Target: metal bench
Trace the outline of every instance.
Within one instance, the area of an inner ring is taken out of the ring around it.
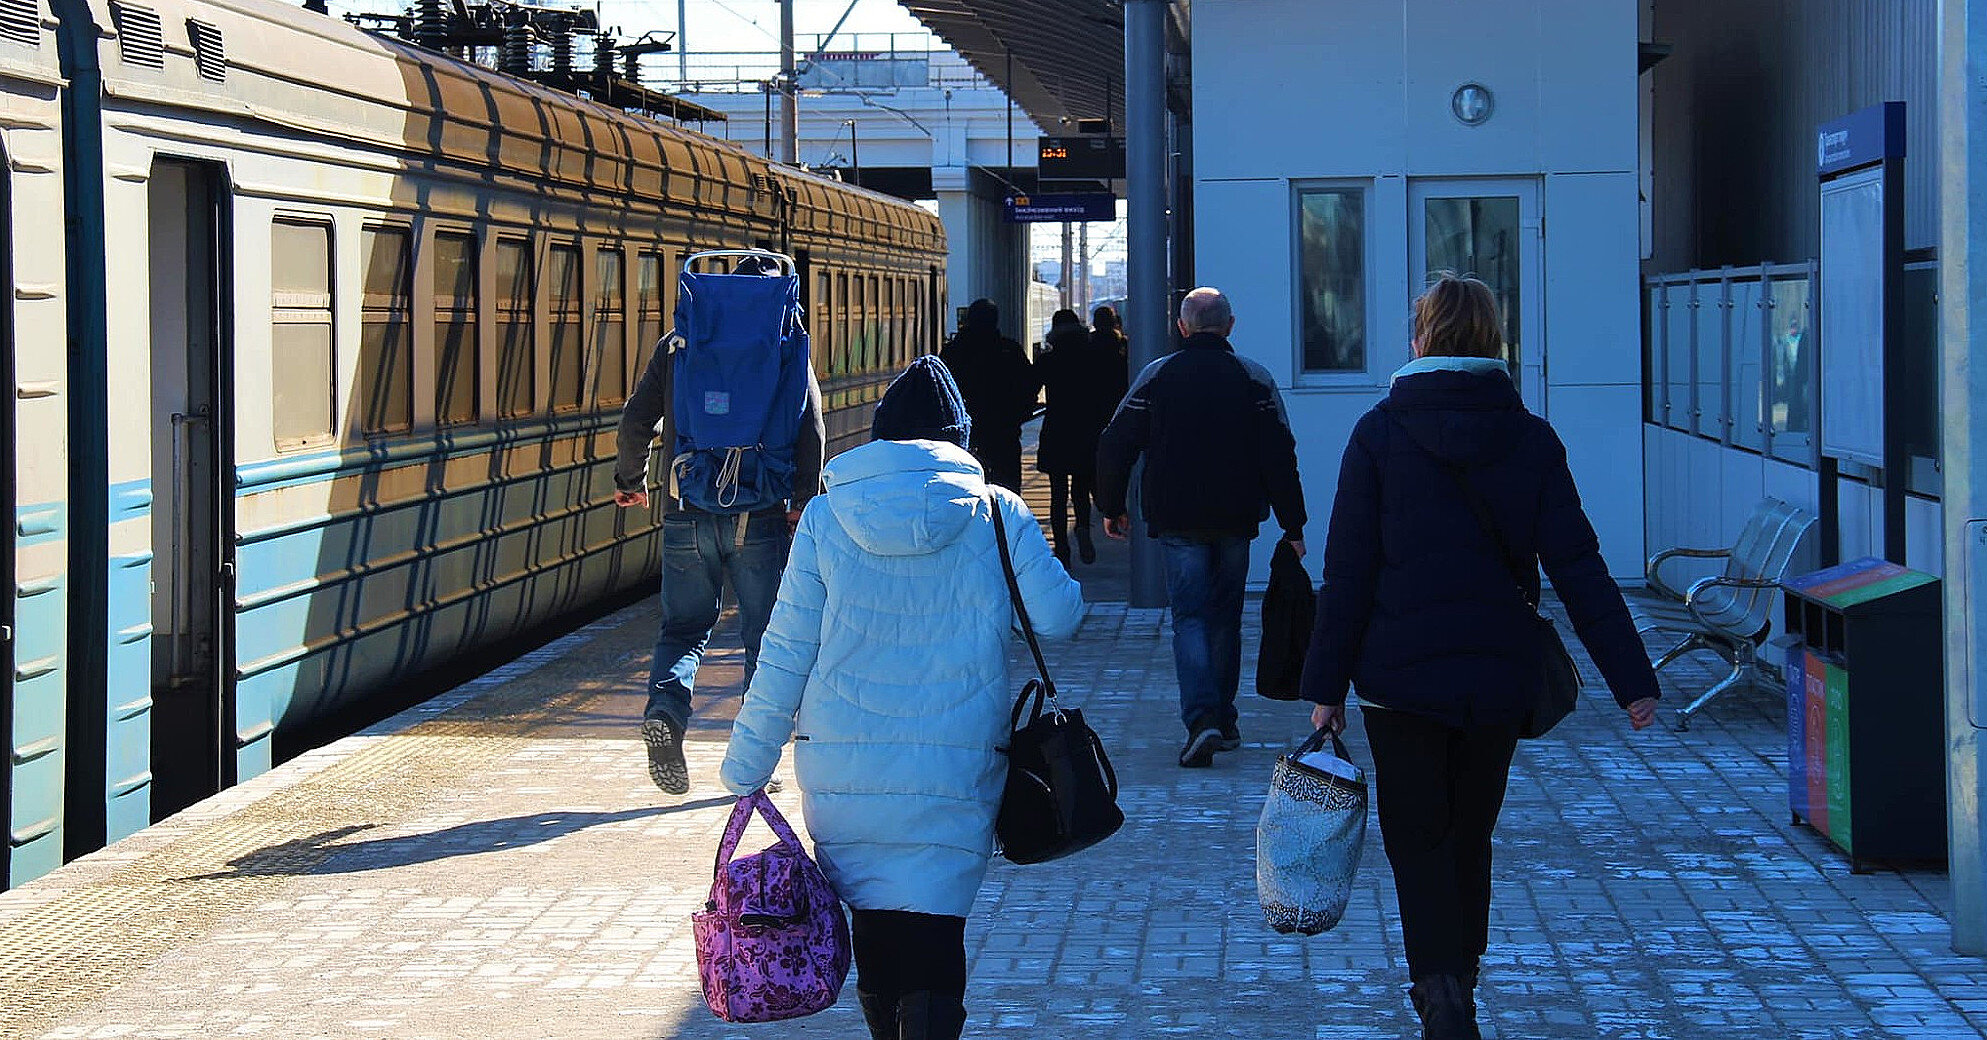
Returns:
[[[1679,641],[1654,660],[1658,671],[1691,651],[1708,650],[1721,655],[1731,667],[1729,674],[1677,713],[1678,730],[1688,730],[1691,718],[1718,696],[1738,687],[1766,685],[1756,653],[1770,629],[1770,613],[1776,589],[1799,554],[1804,540],[1817,518],[1801,509],[1770,497],[1756,506],[1734,545],[1721,549],[1672,548],[1650,558],[1644,571],[1654,598],[1639,598],[1630,604],[1639,634],[1658,632],[1679,636]],[[1681,591],[1661,576],[1664,565],[1676,559],[1725,559],[1723,573],[1698,580]]]

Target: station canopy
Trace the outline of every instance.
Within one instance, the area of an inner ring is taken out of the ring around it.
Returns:
[[[1073,133],[1078,119],[1109,119],[1114,126],[1123,124],[1124,37],[1121,4],[1107,0],[901,0],[903,6],[1002,90],[1048,134]],[[1171,49],[1183,51],[1188,28],[1189,0],[1170,0],[1168,36]]]

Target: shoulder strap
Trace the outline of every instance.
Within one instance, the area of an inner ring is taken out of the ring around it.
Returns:
[[[1478,521],[1480,527],[1492,541],[1522,600],[1536,612],[1539,603],[1527,589],[1524,572],[1484,500],[1470,480],[1464,467],[1433,452],[1414,435],[1394,412],[1383,405],[1379,409],[1384,412],[1399,433],[1449,475]]]
[[[1004,522],[1002,518],[1003,510],[998,496],[991,492],[985,497],[991,508],[999,555],[1007,584],[1013,609],[1018,617],[1023,634],[1034,660],[1043,687],[1049,700],[1054,701],[1055,690],[1023,600],[1013,564]]]

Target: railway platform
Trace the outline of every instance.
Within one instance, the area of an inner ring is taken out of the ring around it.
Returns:
[[[817,1017],[768,1027],[725,1026],[702,1008],[688,918],[705,896],[713,853],[730,801],[714,777],[740,693],[736,635],[721,631],[703,679],[688,748],[694,788],[678,799],[650,786],[636,729],[653,633],[652,603],[644,600],[363,732],[307,755],[0,898],[0,1036],[57,1040],[250,1036],[368,1038],[730,1038],[865,1035],[852,995]],[[1859,876],[1816,834],[1787,823],[1778,705],[1768,696],[1734,697],[1681,734],[1663,725],[1635,736],[1597,691],[1552,738],[1521,747],[1499,836],[1495,928],[1482,993],[1486,1034],[1509,1038],[1970,1038],[1987,1029],[1987,963],[1949,953],[1943,872],[1882,870]],[[1091,577],[1091,613],[1074,638],[1048,646],[1060,685],[1102,732],[1124,785],[1125,830],[1087,854],[1044,866],[995,865],[970,925],[969,1036],[1363,1038],[1411,1035],[1394,898],[1374,825],[1345,922],[1310,940],[1271,933],[1254,903],[1253,829],[1273,757],[1308,728],[1302,709],[1242,694],[1244,746],[1206,770],[1180,770],[1166,615],[1122,605],[1122,548],[1107,543]],[[777,802],[800,824],[789,759]],[[1353,753],[1367,759],[1356,720]]]

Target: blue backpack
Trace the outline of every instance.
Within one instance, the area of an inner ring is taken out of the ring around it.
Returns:
[[[696,254],[685,263],[674,313],[672,414],[674,430],[670,476],[670,495],[684,504],[714,514],[740,514],[784,505],[793,495],[795,447],[808,397],[810,343],[799,300],[799,283],[791,258],[762,251],[720,251]],[[689,267],[698,259],[715,255],[739,255],[785,265],[785,274],[696,274]]]

